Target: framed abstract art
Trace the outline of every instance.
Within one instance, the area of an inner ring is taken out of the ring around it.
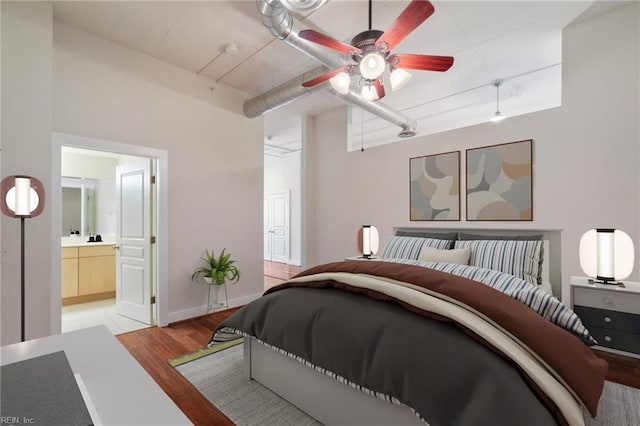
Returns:
[[[410,158],[410,221],[460,221],[460,151],[432,155]]]
[[[524,140],[515,142],[466,150],[466,215],[468,221],[533,221],[532,181],[533,163],[533,140]]]

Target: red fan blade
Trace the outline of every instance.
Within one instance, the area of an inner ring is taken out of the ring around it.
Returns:
[[[385,92],[384,87],[380,79],[376,79],[374,83],[378,97],[378,100],[383,98],[385,96]]]
[[[344,72],[349,66],[344,66],[334,70],[302,83],[302,86],[307,88],[315,86],[328,80],[341,72]]]
[[[390,51],[429,17],[434,11],[433,5],[427,0],[412,0],[411,2],[391,25],[376,42],[376,47],[383,51]]]
[[[447,71],[453,64],[455,58],[448,56],[438,56],[409,54],[394,54],[389,58],[389,62],[397,68],[413,69],[420,70],[441,71],[439,72]]]
[[[362,53],[361,49],[355,47],[345,43],[339,41],[333,38],[318,32],[314,30],[303,30],[298,33],[299,37],[307,40],[327,47],[340,52],[348,54],[356,53],[360,54]]]

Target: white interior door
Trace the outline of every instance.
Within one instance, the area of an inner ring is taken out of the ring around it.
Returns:
[[[271,201],[270,197],[266,196],[264,198],[264,260],[272,261],[272,212]]]
[[[290,210],[289,201],[289,192],[276,193],[266,194],[265,199],[265,259],[277,262],[288,263],[290,259],[289,210]],[[267,248],[269,249],[270,259],[267,259]],[[267,216],[268,218],[268,228],[267,225]]]
[[[116,207],[117,211],[116,252],[116,307],[117,313],[147,324],[152,324],[152,266],[151,240],[152,234],[151,197],[151,159],[145,159],[116,167]]]

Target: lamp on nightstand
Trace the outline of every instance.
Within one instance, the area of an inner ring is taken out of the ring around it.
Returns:
[[[368,225],[363,225],[358,231],[357,242],[358,246],[358,250],[362,255],[363,258],[370,258],[376,254],[378,250],[379,246],[379,235],[377,230],[374,226]]]
[[[38,216],[44,210],[44,188],[42,184],[38,179],[27,176],[18,175],[14,176],[9,176],[3,179],[0,184],[1,195],[0,206],[2,213],[9,217],[21,219],[21,341],[25,342],[25,219]]]
[[[624,283],[619,281],[628,277],[633,270],[634,258],[634,248],[633,243],[629,235],[622,231],[609,228],[598,228],[587,231],[581,238],[579,246],[580,260],[581,267],[587,276],[594,278],[590,283],[612,284],[624,287]]]

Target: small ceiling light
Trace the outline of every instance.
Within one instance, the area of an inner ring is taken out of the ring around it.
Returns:
[[[411,79],[412,75],[405,70],[396,68],[391,72],[390,76],[390,80],[392,91],[396,91],[400,89],[408,83]]]
[[[239,49],[237,44],[235,43],[229,43],[225,45],[225,54],[232,56],[234,56],[238,54],[239,53]]]
[[[359,65],[359,69],[362,77],[368,80],[374,80],[380,77],[384,71],[386,65],[384,57],[378,53],[369,53],[362,58]]]
[[[492,86],[496,87],[496,111],[494,115],[490,120],[490,121],[494,122],[498,122],[503,120],[507,117],[501,113],[499,107],[499,87],[503,84],[503,80],[496,80],[492,82]]]
[[[379,98],[377,91],[373,84],[367,84],[365,83],[362,88],[361,95],[361,99],[366,102],[378,100]]]
[[[350,75],[346,72],[340,72],[329,80],[333,88],[340,93],[345,95],[349,93],[351,80]]]

